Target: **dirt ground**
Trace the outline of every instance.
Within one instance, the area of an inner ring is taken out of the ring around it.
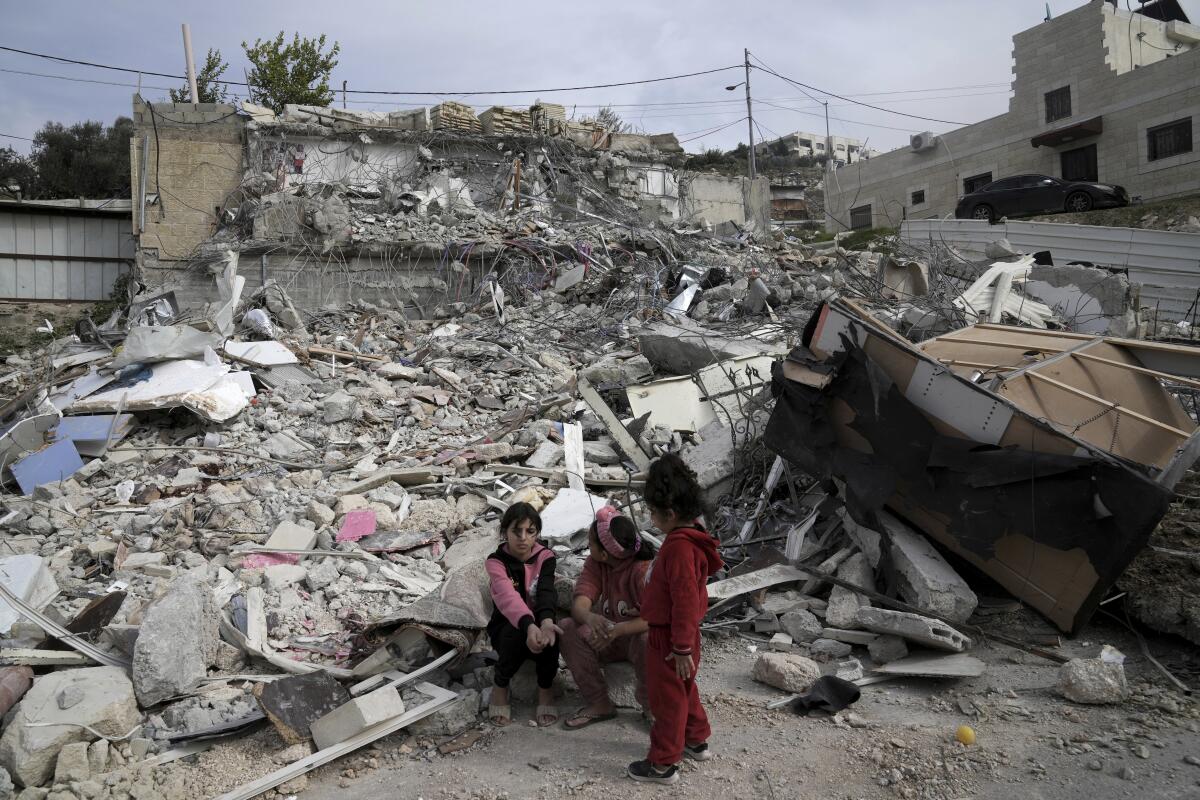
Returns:
[[[624,776],[624,765],[645,755],[648,731],[637,713],[624,710],[618,720],[575,732],[529,727],[531,708],[515,707],[515,724],[501,731],[481,722],[479,742],[460,752],[441,756],[437,747],[449,739],[420,739],[399,734],[312,773],[282,795],[309,800],[359,799],[494,800],[501,798],[638,798],[687,796],[701,800],[737,800],[753,798],[926,798],[933,800],[1040,798],[1063,800],[1106,798],[1197,798],[1200,791],[1200,708],[1164,682],[1142,656],[1135,640],[1124,629],[1100,619],[1076,640],[1063,642],[1063,654],[1095,656],[1106,642],[1124,651],[1133,697],[1118,707],[1079,706],[1064,700],[1054,690],[1058,668],[1048,661],[984,641],[972,651],[989,665],[983,677],[958,681],[903,679],[865,687],[860,702],[838,716],[799,717],[787,709],[768,711],[764,706],[782,693],[750,680],[754,643],[742,638],[709,639],[699,682],[713,723],[716,758],[702,765],[687,762],[681,780],[674,788],[636,784]],[[157,781],[168,796],[211,796],[275,769],[268,755],[280,745],[271,728],[175,765]],[[1149,639],[1153,654],[1193,682],[1200,669],[1200,652],[1173,636]],[[1026,638],[1051,632],[1036,615],[1023,611],[989,620],[993,631]],[[968,748],[953,741],[956,728],[965,723],[977,730],[977,744]],[[560,707],[565,713],[579,701],[568,695]]]
[[[1109,209],[1099,209],[1087,212],[1045,215],[1031,218],[1036,221],[1166,230],[1175,230],[1186,224],[1190,217],[1200,218],[1200,196],[1191,196]]]

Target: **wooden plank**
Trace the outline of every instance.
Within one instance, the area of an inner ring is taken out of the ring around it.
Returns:
[[[432,699],[392,719],[381,722],[338,744],[328,747],[252,782],[245,784],[219,796],[216,800],[249,800],[269,790],[308,772],[313,769],[357,750],[428,716],[449,705],[458,698],[458,694],[429,683],[419,683],[415,688]]]
[[[19,648],[0,649],[0,665],[7,666],[89,666],[93,664],[93,660],[85,654],[70,650],[46,650]]]
[[[1011,349],[1020,349],[1026,351],[1036,351],[1046,353],[1059,353],[1064,352],[1064,348],[1055,348],[1040,346],[1018,343],[1012,343],[955,337],[948,339],[944,339],[941,341]]]
[[[545,480],[557,480],[565,482],[567,474],[562,470],[548,470],[516,465],[494,463],[487,465],[487,471],[495,473],[520,475],[541,478]],[[611,488],[625,488],[629,487],[638,490],[644,488],[645,482],[644,472],[639,472],[631,476],[630,480],[616,479],[601,479],[584,476],[584,484],[588,486]]]
[[[584,477],[586,472],[583,448],[583,434],[582,425],[575,423],[563,423],[564,455],[564,461],[568,486],[573,489],[581,491],[585,489]]]
[[[1163,423],[1133,410],[1108,401],[1065,383],[1041,374],[1033,370],[1029,370],[1024,374],[1055,386],[1067,392],[1115,410],[1153,426],[1174,434],[1185,439],[1189,437],[1189,433]]]
[[[1200,389],[1200,381],[1190,379],[1151,369],[1093,355],[1083,352],[1071,352],[1071,356],[1105,364],[1136,372],[1153,377],[1176,382],[1194,388]]]
[[[651,461],[585,377],[579,376],[577,385],[581,398],[597,416],[621,449],[635,464],[639,471],[646,471]]]

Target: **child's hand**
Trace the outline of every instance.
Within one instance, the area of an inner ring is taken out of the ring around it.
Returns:
[[[546,647],[546,642],[542,631],[537,625],[530,625],[527,630],[527,647],[531,652],[536,654],[541,652]]]
[[[672,654],[671,658],[673,658],[675,669],[680,678],[685,681],[689,680],[693,674],[693,663],[691,655]]]
[[[595,651],[599,651],[605,649],[611,642],[614,637],[614,633],[615,626],[611,621],[600,615],[596,614],[591,614],[588,622],[591,632],[589,643]]]
[[[563,633],[562,629],[550,619],[547,619],[542,622],[541,628],[541,632],[544,643],[544,646],[553,646],[558,638],[556,637]]]

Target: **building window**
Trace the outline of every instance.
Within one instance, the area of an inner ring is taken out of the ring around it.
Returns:
[[[813,145],[812,140],[803,139],[799,139],[799,146],[805,148],[812,149]]]
[[[1148,160],[1153,161],[1185,153],[1191,152],[1193,148],[1192,137],[1192,120],[1188,118],[1171,123],[1154,127],[1147,130],[1148,146]]]
[[[825,145],[822,143],[817,143],[816,145],[816,149],[818,150],[822,150],[822,152],[825,148]]]
[[[872,206],[869,204],[850,209],[850,227],[855,230],[862,229],[868,229],[872,227]]]
[[[1060,154],[1062,178],[1069,181],[1098,181],[1097,150],[1095,143],[1084,147],[1065,151]]]
[[[842,144],[837,144],[835,147],[836,150],[841,151],[845,151],[846,147]]]
[[[1070,87],[1068,86],[1046,93],[1045,97],[1046,121],[1048,123],[1072,116]]]
[[[911,194],[911,205],[914,206],[922,205],[926,202],[925,189],[913,191]]]
[[[963,180],[963,189],[965,195],[977,191],[992,182],[992,172],[988,172],[968,177]]]

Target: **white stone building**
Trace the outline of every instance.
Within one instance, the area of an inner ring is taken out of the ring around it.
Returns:
[[[1175,0],[1156,0],[1131,13],[1105,0],[1093,1],[1014,36],[1013,94],[1006,114],[942,134],[913,136],[913,146],[886,153],[831,172],[826,190],[827,230],[899,225],[903,219],[939,217],[953,214],[958,197],[996,179],[1027,173],[1123,185],[1134,199],[1161,199],[1200,191],[1200,85],[1200,27],[1191,24]]]
[[[755,150],[757,154],[766,154],[772,152],[772,148],[781,142],[787,147],[788,155],[799,156],[817,156],[826,154],[827,141],[825,135],[798,131],[783,135],[781,138],[756,143]],[[871,158],[879,153],[873,149],[864,147],[864,143],[857,139],[840,136],[830,136],[829,143],[834,160],[844,163],[852,163],[864,158]]]

